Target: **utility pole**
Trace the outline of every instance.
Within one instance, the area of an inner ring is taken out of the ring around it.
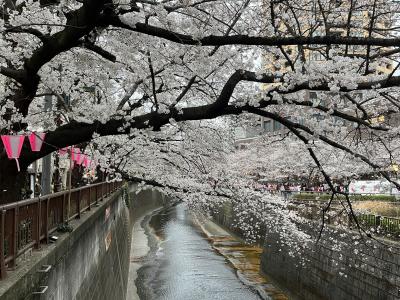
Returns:
[[[36,181],[37,165],[35,160],[28,169],[30,185],[30,189],[32,192],[30,198],[34,198],[35,196],[35,189]]]
[[[41,185],[42,189],[41,194],[43,195],[50,194],[51,192],[51,187],[52,169],[51,171],[52,165],[52,154],[50,154],[42,158],[42,170]],[[44,99],[44,111],[49,112],[47,111],[51,111],[52,107],[52,96],[50,95],[46,95]]]
[[[71,183],[72,175],[73,164],[72,155],[74,154],[72,154],[75,148],[71,146],[70,149],[70,159],[69,163],[68,182],[68,194],[67,213],[67,217],[66,224],[68,224],[69,223],[70,213],[71,193],[71,189],[72,181]]]
[[[58,151],[55,153],[53,170],[53,176],[54,192],[58,192],[62,190],[62,181],[60,169],[60,156]],[[62,105],[61,107],[60,100],[56,101],[55,108],[56,106],[55,118],[54,120],[57,126],[57,127],[61,126],[62,122],[60,111],[62,110]],[[67,96],[63,94],[62,96],[64,103],[68,106],[69,101]]]

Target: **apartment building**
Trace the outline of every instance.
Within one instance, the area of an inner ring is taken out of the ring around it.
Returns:
[[[299,15],[298,25],[302,27],[301,31],[305,33],[312,31],[313,36],[333,35],[337,35],[361,37],[366,37],[370,35],[376,37],[383,37],[390,34],[389,28],[397,22],[394,15],[389,13],[381,14],[378,19],[373,17],[372,1],[348,1],[332,0],[328,2],[321,1],[328,6],[322,8],[319,1],[310,1],[311,14],[313,17],[306,20]],[[368,49],[364,46],[355,46],[333,45],[329,47],[322,47],[318,45],[309,45],[307,46],[285,46],[280,49],[280,53],[267,51],[264,55],[264,62],[265,68],[274,72],[284,73],[290,71],[295,61],[301,59],[303,63],[323,61],[330,59],[329,54],[331,50],[344,56],[357,57],[364,57],[368,54],[391,50],[386,48],[374,49]],[[247,143],[258,136],[263,134],[274,135],[280,135],[288,131],[283,125],[276,121],[268,118],[259,117],[256,119],[257,127],[250,130],[244,129],[238,137],[238,144]],[[384,58],[379,60],[379,64],[374,63],[364,68],[366,73],[377,74],[389,74],[393,72],[394,67],[392,61]],[[311,101],[317,100],[320,96],[319,92],[307,91],[305,93],[298,96]],[[282,21],[277,26],[279,35],[294,30]],[[377,123],[388,121],[388,116],[374,116],[370,122]],[[310,116],[317,121],[324,121],[324,116],[316,112]],[[288,7],[284,4],[278,4],[283,13],[290,13]],[[371,24],[371,20],[375,20],[372,26],[377,29],[370,33]],[[391,121],[399,118],[392,116]],[[268,85],[264,86],[267,90]],[[347,124],[349,127],[353,124]],[[362,93],[358,95],[362,97]],[[383,2],[379,0],[376,2]]]

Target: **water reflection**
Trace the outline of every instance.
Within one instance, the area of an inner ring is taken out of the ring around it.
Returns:
[[[139,271],[138,278],[136,282],[140,299],[148,300],[163,299],[178,300],[182,299],[189,300],[212,299],[225,300],[261,299],[257,293],[242,283],[237,277],[234,271],[225,259],[214,251],[205,237],[197,227],[193,226],[193,222],[184,205],[179,205],[152,216],[150,223],[154,229],[159,240],[153,238],[150,245],[152,249],[145,264]]]

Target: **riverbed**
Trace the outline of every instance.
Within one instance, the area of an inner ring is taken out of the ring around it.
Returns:
[[[144,229],[148,239],[149,251],[146,256],[141,258],[141,266],[137,272],[137,277],[135,281],[138,295],[141,300],[156,300],[160,299],[171,300],[190,300],[213,299],[224,300],[261,299],[256,290],[252,287],[243,283],[238,277],[236,271],[228,261],[214,250],[208,239],[197,225],[192,216],[184,205],[180,205],[156,212],[144,219],[141,224]]]

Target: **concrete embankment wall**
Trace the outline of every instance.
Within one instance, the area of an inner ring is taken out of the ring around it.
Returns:
[[[24,299],[105,299],[124,300],[126,295],[129,266],[132,226],[135,220],[147,212],[163,205],[164,199],[162,195],[157,192],[148,190],[135,194],[135,186],[129,186],[124,190],[118,191],[102,202],[99,207],[93,209],[82,216],[80,220],[73,221],[74,232],[61,234],[57,242],[34,253],[24,261],[20,262],[19,268],[26,268],[26,272],[15,278],[7,278],[15,281],[0,297],[7,300]],[[44,286],[48,287],[45,293],[40,295],[32,293],[42,290]],[[52,268],[46,273],[40,272],[47,264]]]
[[[299,243],[296,248],[305,250],[289,254],[288,248],[280,243],[279,235],[268,230],[266,225],[265,239],[263,243],[263,253],[261,259],[261,270],[274,281],[276,285],[286,291],[294,299],[314,300],[319,299],[345,300],[356,299],[368,300],[387,299],[400,299],[400,249],[396,249],[400,244],[385,240],[386,245],[370,240],[362,241],[357,233],[340,231],[332,228],[327,228],[320,242],[304,249],[304,245],[296,241],[290,241],[295,244]],[[217,222],[239,234],[240,230],[235,227],[235,216],[231,207],[224,206],[214,217]],[[338,245],[342,246],[339,250]]]
[[[370,241],[362,241],[357,234],[348,232],[344,234],[340,231],[335,232],[329,229],[320,242],[310,249],[290,256],[280,244],[278,234],[267,233],[261,264],[263,271],[272,277],[282,285],[298,296],[299,299],[361,299],[365,300],[388,299],[400,299],[400,259],[399,250],[392,247],[399,247],[387,240],[385,245]],[[344,244],[339,251],[337,248],[338,241]],[[300,260],[305,260],[305,264],[299,264]],[[357,239],[358,245],[354,244]]]

